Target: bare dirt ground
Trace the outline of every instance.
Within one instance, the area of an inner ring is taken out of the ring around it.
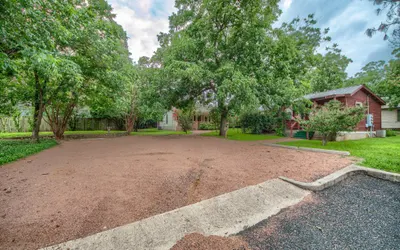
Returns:
[[[248,250],[250,249],[247,242],[244,241],[237,237],[230,237],[210,236],[206,236],[197,233],[193,233],[186,236],[175,244],[171,249],[172,250],[231,250]]]
[[[315,180],[350,164],[351,159],[328,154],[298,151],[261,145],[257,142],[243,142],[197,136],[132,136],[117,138],[67,141],[56,147],[19,161],[0,167],[0,249],[33,249],[50,245],[85,236],[132,222],[251,185],[257,184],[281,175],[298,180],[305,181]]]

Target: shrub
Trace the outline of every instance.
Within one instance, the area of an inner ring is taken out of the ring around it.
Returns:
[[[200,123],[199,128],[199,130],[218,130],[218,127],[216,126],[214,125],[216,124],[210,123]]]
[[[396,136],[396,131],[389,129],[390,130],[386,130],[386,135],[387,137]]]
[[[352,131],[357,125],[365,116],[365,109],[361,107],[345,107],[340,101],[333,100],[320,107],[316,107],[312,109],[308,120],[304,119],[299,119],[297,120],[303,128],[307,131],[318,131],[322,136],[322,144],[325,146],[330,136],[335,136],[338,132],[343,131]]]
[[[246,113],[241,116],[240,121],[240,125],[244,133],[245,132],[249,132],[253,134],[260,134],[264,132],[272,132],[275,126],[275,118],[271,116],[269,116],[261,112],[252,112],[250,113]]]
[[[177,117],[177,119],[178,123],[182,130],[186,133],[192,129],[192,121],[193,123],[192,116],[193,118],[192,113],[194,112],[188,111],[180,111]]]

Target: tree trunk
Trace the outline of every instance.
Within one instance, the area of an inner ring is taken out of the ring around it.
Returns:
[[[222,136],[227,137],[227,133],[228,127],[227,129],[228,119],[228,113],[226,109],[224,109],[221,113],[220,131],[220,134],[218,135]]]
[[[35,88],[34,105],[33,124],[32,139],[37,142],[39,142],[39,132],[44,110],[43,95],[43,90],[40,85],[39,78],[38,74],[36,72],[34,73],[35,77]]]
[[[127,132],[129,134],[133,131],[135,122],[135,118],[134,116],[128,115],[125,120],[126,133]]]
[[[327,143],[327,135],[324,134],[322,137],[322,144],[324,147]]]
[[[53,134],[56,140],[60,140],[64,139],[64,133],[67,127],[68,122],[72,115],[73,111],[75,107],[76,106],[74,101],[71,101],[68,105],[64,107],[61,104],[61,106],[54,103],[50,105],[50,109],[46,108],[45,110],[47,118],[47,120],[45,120],[50,126],[53,132]]]
[[[54,131],[53,132],[54,135],[56,140],[60,140],[64,139],[64,135],[65,129],[64,129],[61,128],[57,129]]]
[[[137,119],[136,117],[134,124],[134,132],[138,132],[139,126],[140,126],[139,121],[138,117]]]

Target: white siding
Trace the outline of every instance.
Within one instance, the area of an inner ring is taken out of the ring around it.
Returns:
[[[162,129],[167,130],[174,130],[174,132],[177,128],[177,122],[174,120],[173,115],[173,111],[168,111],[164,116],[162,121],[159,122],[159,125]]]
[[[397,120],[397,109],[393,109],[395,110],[382,110],[382,128],[385,129],[389,129],[400,128],[400,121]]]

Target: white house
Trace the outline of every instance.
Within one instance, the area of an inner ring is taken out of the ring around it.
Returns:
[[[386,106],[382,106],[382,129],[400,129],[400,104],[397,108],[391,109],[390,109],[388,105],[384,105]]]
[[[173,108],[165,114],[162,120],[158,122],[158,127],[164,130],[169,130],[178,131],[182,130],[178,123],[177,119],[178,117],[178,110],[175,108]],[[207,108],[206,107],[198,106],[193,114],[193,118],[192,129],[194,130],[198,130],[200,126],[201,123],[207,123],[211,121],[209,116],[209,112]]]
[[[173,109],[169,111],[164,115],[163,120],[158,122],[158,127],[162,129],[163,130],[171,130],[175,131],[179,130],[179,126],[176,117],[176,115],[174,115],[175,111],[175,109]]]

